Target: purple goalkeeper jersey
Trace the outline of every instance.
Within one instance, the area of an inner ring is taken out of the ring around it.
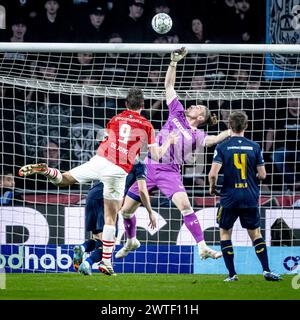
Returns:
[[[180,172],[180,166],[185,163],[191,154],[199,149],[200,146],[204,146],[205,138],[207,135],[203,130],[199,129],[194,130],[190,126],[185,115],[185,109],[176,96],[168,106],[169,110],[169,115],[168,119],[158,134],[156,140],[159,146],[160,146],[164,143],[171,132],[176,132],[180,134],[179,140],[176,145],[171,145],[168,152],[161,158],[159,162],[150,159],[150,154],[148,154],[148,158],[146,162],[150,163],[156,166],[157,169],[169,171],[175,171]]]

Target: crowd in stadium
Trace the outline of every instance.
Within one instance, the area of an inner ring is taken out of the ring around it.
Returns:
[[[207,0],[203,1],[191,0],[184,1],[160,0],[151,1],[143,0],[128,0],[124,1],[118,0],[49,0],[45,1],[33,0],[22,1],[14,0],[8,0],[0,2],[6,8],[7,16],[7,27],[6,32],[2,32],[2,41],[27,41],[50,42],[107,42],[113,33],[118,33],[124,42],[149,42],[184,43],[188,42],[195,43],[204,43],[208,41],[234,43],[257,43],[264,42],[265,34],[264,14],[265,10],[263,2],[247,0]],[[174,25],[169,33],[163,36],[159,36],[152,31],[151,20],[154,15],[160,12],[168,13],[172,17]]]

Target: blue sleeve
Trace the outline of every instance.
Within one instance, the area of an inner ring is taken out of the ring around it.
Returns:
[[[256,150],[256,156],[257,166],[261,166],[265,164],[262,151],[261,150],[259,144]]]
[[[220,145],[217,145],[214,152],[213,158],[213,162],[214,162],[218,163],[223,164],[223,158],[222,151],[220,147]]]
[[[142,162],[138,162],[135,166],[135,180],[146,180],[147,172],[146,165]]]
[[[139,162],[135,164],[129,174],[128,174],[126,179],[125,194],[126,195],[129,189],[133,184],[135,181],[140,180],[146,180],[147,170],[146,171],[146,166],[143,162],[139,161]]]

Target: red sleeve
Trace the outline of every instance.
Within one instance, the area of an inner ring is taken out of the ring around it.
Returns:
[[[151,123],[149,123],[147,135],[148,135],[148,146],[151,146],[156,145],[155,135],[155,131]]]
[[[108,129],[112,126],[111,125],[113,118],[110,120],[109,121],[106,126],[107,130]]]

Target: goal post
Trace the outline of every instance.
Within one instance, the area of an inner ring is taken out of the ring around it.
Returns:
[[[9,272],[39,271],[44,272],[73,271],[71,263],[73,245],[83,242],[88,236],[84,230],[84,202],[90,185],[74,186],[67,188],[56,188],[40,176],[20,178],[16,175],[18,168],[25,163],[42,161],[63,171],[68,170],[86,161],[93,155],[102,136],[105,126],[112,116],[124,109],[125,98],[129,87],[136,86],[142,88],[145,95],[145,108],[142,113],[159,130],[167,119],[168,111],[165,100],[164,79],[170,59],[170,52],[184,46],[188,48],[188,56],[178,63],[175,90],[184,106],[203,103],[220,118],[218,124],[207,129],[209,134],[214,134],[227,128],[228,115],[232,110],[243,109],[249,117],[247,136],[259,143],[264,153],[268,175],[267,180],[261,186],[260,211],[262,218],[262,231],[274,260],[293,255],[300,242],[300,213],[299,140],[300,80],[299,60],[300,45],[178,44],[10,43],[1,42],[0,48],[1,138],[1,178],[8,174],[13,175],[16,183],[14,193],[9,185],[2,187],[0,211],[0,267]],[[175,273],[188,273],[223,272],[221,261],[214,265],[200,262],[194,249],[195,242],[183,224],[180,212],[159,191],[152,194],[152,203],[158,219],[158,229],[150,230],[146,211],[141,207],[137,213],[138,237],[143,245],[123,261],[114,260],[116,272]],[[187,160],[182,169],[183,178],[189,197],[204,230],[207,243],[212,246],[219,246],[218,226],[215,221],[218,199],[208,195],[207,174],[211,164],[214,148],[196,150]],[[233,233],[233,244],[246,253],[246,258],[240,260],[240,273],[247,273],[254,257],[250,241],[238,222]],[[120,216],[118,243],[124,240],[124,228]],[[280,272],[292,271],[280,261]],[[291,147],[295,149],[284,159],[284,150]]]

